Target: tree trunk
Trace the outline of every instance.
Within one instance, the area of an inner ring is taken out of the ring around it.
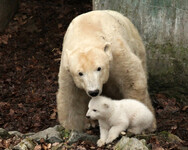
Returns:
[[[142,37],[146,47],[148,60],[149,84],[151,90],[167,92],[172,96],[182,96],[186,99],[188,96],[187,90],[188,92],[188,0],[129,0],[93,0],[93,9],[98,10],[109,9],[119,11],[130,19],[138,29]]]
[[[8,23],[16,11],[18,7],[18,0],[0,0],[0,32],[2,32],[5,28]]]

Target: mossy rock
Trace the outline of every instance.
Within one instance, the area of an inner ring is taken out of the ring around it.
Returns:
[[[21,150],[30,150],[34,149],[34,148],[36,144],[29,138],[27,138],[23,140],[17,145],[13,147],[15,148],[12,149]]]
[[[10,137],[10,135],[7,130],[6,130],[2,128],[0,128],[0,137],[2,138],[6,138]]]
[[[164,140],[169,142],[170,143],[179,143],[183,141],[177,136],[173,134],[166,131],[163,131],[159,133],[158,136],[158,137],[163,139]]]
[[[140,140],[136,138],[131,138],[124,136],[123,136],[119,142],[114,146],[114,150],[148,150],[147,146],[146,145],[146,141],[143,139]]]

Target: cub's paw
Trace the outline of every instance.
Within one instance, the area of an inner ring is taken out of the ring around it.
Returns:
[[[105,145],[105,141],[101,139],[100,138],[97,142],[97,146],[99,147],[103,147],[101,146]]]

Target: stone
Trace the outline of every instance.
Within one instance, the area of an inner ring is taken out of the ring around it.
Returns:
[[[88,141],[92,143],[96,144],[96,143],[99,138],[100,137],[98,137],[94,135],[90,135],[88,134],[75,131],[72,131],[70,135],[70,137],[68,141],[69,144],[72,144],[78,141]]]
[[[179,137],[173,134],[166,131],[163,131],[159,133],[158,136],[159,137],[166,141],[170,142],[171,143],[179,143],[183,142]]]
[[[4,130],[6,129],[0,128],[0,136],[1,138],[5,138],[10,137],[10,133],[9,135],[8,131]]]
[[[63,143],[57,145],[53,147],[52,146],[52,150],[62,150]]]
[[[126,132],[122,131],[121,134],[122,136],[126,135]]]
[[[31,136],[35,134],[34,132],[30,132],[22,135],[24,136],[22,137],[27,138],[25,137]]]
[[[169,133],[168,138],[169,141],[172,142],[179,143],[183,142],[179,137],[173,134]]]
[[[20,143],[13,147],[15,148],[12,149],[21,150],[30,150],[34,149],[35,145],[36,145],[31,139],[27,138],[23,140],[20,142]]]
[[[61,143],[62,141],[62,139],[55,137],[51,137],[47,140],[51,143],[57,143],[55,142]]]
[[[37,141],[40,141],[41,137],[42,138],[45,140],[50,140],[52,142],[62,142],[63,140],[62,141],[60,133],[61,132],[57,131],[57,127],[59,126],[54,126],[56,127],[51,127],[45,130],[39,132],[33,135],[29,136],[28,137]]]
[[[18,137],[22,137],[23,135],[23,134],[17,131],[9,131],[8,133],[11,135],[17,135]]]
[[[147,146],[146,145],[146,141],[144,139],[140,140],[139,140],[136,138],[131,138],[124,136],[123,136],[119,142],[114,146],[114,150],[148,150]]]

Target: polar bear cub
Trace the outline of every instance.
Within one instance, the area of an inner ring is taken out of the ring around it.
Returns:
[[[87,112],[86,117],[99,121],[100,131],[100,138],[97,143],[99,147],[105,144],[107,144],[111,142],[117,138],[119,136],[120,132],[127,130],[135,134],[140,134],[142,131],[147,130],[151,132],[152,132],[152,124],[154,120],[154,116],[150,110],[142,103],[136,100],[132,99],[126,99],[115,101],[117,100],[112,100],[109,98],[103,96],[99,96],[91,99],[88,106],[89,108]]]

